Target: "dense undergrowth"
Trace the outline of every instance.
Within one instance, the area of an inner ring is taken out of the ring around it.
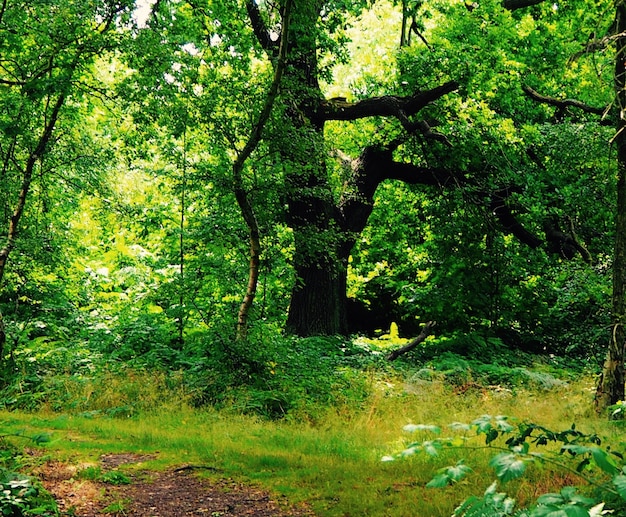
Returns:
[[[164,450],[163,441],[177,443],[172,430],[192,421],[205,445],[217,439],[208,452],[228,474],[247,477],[298,500],[314,500],[319,515],[342,515],[350,505],[360,504],[364,515],[406,515],[407,510],[425,515],[450,515],[450,494],[439,496],[421,492],[440,467],[439,461],[457,462],[460,451],[441,451],[439,458],[407,459],[404,466],[380,466],[380,459],[403,443],[401,429],[408,422],[434,422],[443,427],[448,417],[471,421],[483,412],[504,412],[524,421],[539,421],[547,427],[569,425],[575,420],[594,421],[591,402],[594,366],[579,360],[532,354],[507,347],[501,340],[476,334],[431,337],[413,351],[392,362],[386,358],[391,350],[406,343],[393,329],[378,339],[355,338],[350,340],[335,337],[298,339],[279,336],[242,342],[219,340],[201,345],[190,340],[187,349],[161,353],[156,361],[154,351],[115,361],[112,356],[64,347],[47,339],[21,351],[4,364],[4,385],[0,393],[0,407],[14,415],[34,415],[23,417],[29,426],[44,414],[43,427],[77,426],[84,432],[115,436],[123,442],[129,418],[133,423],[133,447]],[[551,478],[553,471],[531,473],[529,480],[517,481],[512,495],[523,508],[537,497],[529,487],[533,482],[549,493],[577,481],[571,476]],[[481,500],[501,492],[481,494],[490,484],[488,451],[469,456],[483,466],[475,467],[483,486],[479,493],[461,481],[453,486],[456,504],[473,495]],[[338,482],[331,485],[321,479],[345,478],[346,487],[366,484],[359,471],[374,472],[377,496],[357,504]],[[220,438],[206,438],[206,418],[226,434],[242,433],[235,444],[218,443]],[[407,492],[419,488],[420,497],[435,498],[438,509],[411,502]],[[8,473],[21,471],[19,447],[6,449],[13,466],[6,466]],[[171,448],[170,462],[183,461],[176,454],[197,446],[193,443]],[[19,493],[37,498],[42,497],[35,484]],[[269,433],[268,441],[253,445],[257,433]],[[388,513],[388,504],[397,505],[397,513]],[[553,415],[555,403],[568,399]],[[17,480],[31,479],[18,474],[9,474]],[[586,379],[586,387],[581,388],[580,378]],[[165,421],[166,413],[177,422]],[[219,425],[238,429],[225,431]]]
[[[307,501],[319,516],[344,516],[348,514],[391,517],[411,515],[448,516],[465,500],[490,504],[502,494],[516,502],[515,509],[532,507],[542,493],[559,493],[566,486],[579,486],[580,497],[592,502],[605,495],[574,472],[583,458],[562,457],[573,470],[551,463],[529,463],[523,476],[507,479],[489,493],[494,477],[492,458],[501,452],[509,430],[531,424],[556,433],[578,428],[582,437],[602,436],[601,448],[619,453],[623,448],[620,426],[596,416],[591,407],[593,377],[587,376],[550,385],[479,385],[477,376],[464,384],[448,384],[445,374],[411,378],[409,365],[403,365],[397,370],[379,371],[371,367],[363,372],[365,389],[356,396],[347,392],[333,403],[294,407],[284,418],[271,419],[251,413],[243,414],[240,406],[194,406],[192,397],[175,384],[172,390],[150,372],[136,372],[127,379],[135,386],[136,407],[132,413],[113,412],[92,394],[92,410],[54,410],[42,404],[37,411],[0,410],[0,424],[4,433],[22,435],[10,441],[18,459],[27,457],[29,465],[16,463],[16,469],[27,473],[37,461],[71,462],[95,470],[99,456],[114,452],[134,453],[155,458],[141,468],[158,470],[188,464],[211,466],[206,475],[230,477],[260,485],[295,502]],[[425,440],[446,446],[447,430],[433,435],[434,428],[444,429],[452,422],[467,422],[466,436],[473,441],[450,442],[453,447],[432,445],[438,454],[403,454],[401,461],[380,461],[392,453],[422,446]],[[441,475],[441,469],[461,463],[471,468],[465,479],[454,480],[447,486],[439,489],[428,483]],[[20,452],[24,445],[24,436],[44,435],[51,437],[49,443],[35,445],[42,453],[26,455]],[[111,389],[123,387],[122,380],[110,373]],[[607,508],[621,508],[616,499],[607,501]],[[516,515],[512,513],[477,513],[484,516]],[[558,456],[559,449],[548,443],[548,450]],[[119,476],[129,476],[133,470],[119,470]],[[615,466],[621,460],[604,455]],[[590,470],[596,464],[589,462],[583,467]],[[498,432],[495,437],[489,425]]]
[[[485,338],[479,335],[459,335],[442,338],[430,338],[420,347],[393,363],[387,360],[388,352],[408,341],[392,333],[377,339],[356,338],[351,340],[336,337],[294,338],[275,336],[270,340],[241,342],[221,340],[202,347],[190,346],[191,352],[173,351],[169,361],[155,360],[154,351],[123,360],[114,360],[110,356],[62,346],[49,341],[34,342],[32,348],[23,348],[4,365],[4,381],[0,395],[0,406],[6,409],[37,410],[44,408],[55,411],[116,416],[131,416],[141,411],[154,409],[170,399],[179,400],[196,407],[207,406],[275,418],[293,416],[314,418],[319,408],[365,405],[374,384],[400,378],[409,383],[437,380],[459,391],[490,386],[505,390],[528,388],[541,390],[560,386],[585,371],[591,374],[598,365],[585,364],[582,360],[536,355],[508,348],[498,338]]]

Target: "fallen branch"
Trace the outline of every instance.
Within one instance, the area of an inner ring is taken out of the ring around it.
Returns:
[[[425,340],[431,333],[432,329],[436,325],[436,321],[430,321],[426,323],[421,332],[415,339],[408,344],[397,349],[391,352],[387,357],[388,361],[392,361],[412,350]]]

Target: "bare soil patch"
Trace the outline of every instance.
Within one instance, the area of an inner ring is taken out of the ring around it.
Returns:
[[[63,514],[80,517],[117,516],[156,517],[207,516],[214,517],[241,516],[264,517],[314,517],[313,513],[307,507],[295,507],[263,490],[228,479],[210,480],[198,477],[196,467],[183,467],[162,472],[141,470],[130,475],[131,483],[127,485],[115,486],[103,482],[77,479],[76,474],[88,465],[73,465],[50,461],[37,469],[36,473],[46,489],[54,496]],[[131,454],[108,454],[101,457],[99,465],[103,470],[113,470],[124,464],[144,462],[151,457]]]

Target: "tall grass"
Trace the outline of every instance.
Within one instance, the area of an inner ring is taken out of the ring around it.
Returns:
[[[101,453],[118,451],[155,454],[148,467],[157,469],[184,464],[208,465],[219,470],[208,475],[233,477],[263,486],[296,502],[307,501],[320,516],[450,516],[457,504],[470,494],[481,494],[494,478],[487,464],[490,455],[484,451],[462,452],[476,469],[467,481],[445,489],[432,489],[424,487],[439,467],[457,462],[459,451],[449,451],[436,458],[418,456],[390,463],[380,462],[381,457],[402,449],[412,438],[401,431],[406,423],[425,423],[443,426],[454,421],[468,422],[482,414],[502,414],[555,429],[569,428],[574,421],[579,428],[618,440],[618,431],[592,413],[592,378],[556,386],[548,391],[512,391],[472,387],[464,390],[454,389],[437,380],[408,383],[399,379],[371,380],[371,397],[366,404],[320,409],[315,418],[295,413],[288,419],[272,421],[233,412],[194,408],[187,404],[184,394],[173,391],[156,403],[154,394],[143,395],[137,384],[131,391],[139,409],[109,416],[106,412],[55,413],[50,409],[33,414],[0,412],[0,429],[6,434],[23,428],[30,432],[50,431],[53,437],[50,454],[68,460],[95,460]],[[545,469],[531,472],[529,476],[501,487],[524,505],[541,493],[559,490],[562,485],[574,482],[574,478]],[[128,399],[113,398],[114,384],[112,380],[98,391],[83,391],[81,396],[100,396],[114,407],[127,407]],[[165,384],[157,379],[153,387]],[[144,388],[150,383],[144,378]]]

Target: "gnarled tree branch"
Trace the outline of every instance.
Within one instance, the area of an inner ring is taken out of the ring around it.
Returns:
[[[538,102],[548,104],[556,107],[562,113],[569,107],[573,107],[581,110],[585,112],[602,116],[606,113],[609,108],[608,106],[598,107],[589,106],[581,101],[574,99],[558,99],[540,94],[530,87],[524,84],[523,90],[530,98]]]
[[[590,36],[589,40],[582,50],[576,53],[568,59],[568,64],[580,58],[581,56],[605,50],[610,45],[622,38],[626,37],[626,33],[622,32],[617,34],[613,34],[609,33],[614,29],[612,25],[605,37],[597,38],[593,32]]]
[[[503,0],[503,7],[511,11],[524,8],[530,7],[544,2],[546,0]]]
[[[263,49],[272,55],[277,56],[279,51],[280,39],[276,40],[272,39],[269,31],[262,17],[257,3],[253,0],[248,0],[246,3],[246,7],[253,31],[256,37]]]
[[[538,247],[542,244],[542,240],[525,228],[516,217],[511,208],[507,203],[507,200],[510,195],[521,190],[515,187],[502,189],[491,194],[489,204],[490,209],[492,213],[499,221],[505,233],[514,235],[519,241],[534,249]]]
[[[429,104],[447,94],[457,90],[460,84],[455,81],[451,81],[427,91],[421,91],[411,96],[406,97],[392,96],[383,96],[366,99],[356,102],[349,102],[344,98],[335,98],[322,101],[317,115],[322,121],[335,120],[348,121],[375,116],[389,116],[396,117],[404,124],[406,119],[415,114]]]

